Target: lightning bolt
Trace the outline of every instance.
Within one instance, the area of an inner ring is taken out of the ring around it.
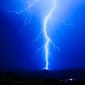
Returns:
[[[56,7],[56,1],[54,0],[52,0],[53,5],[52,9],[50,9],[49,13],[47,15],[44,19],[44,28],[43,26],[45,39],[46,41],[44,47],[45,45],[45,56],[46,64],[44,69],[48,70],[48,66],[49,64],[48,60],[49,54],[49,44],[51,41],[50,37],[48,36],[47,29],[47,25],[50,18],[51,18],[54,11]]]
[[[48,63],[49,51],[49,45],[50,43],[57,48],[56,46],[52,41],[48,35],[47,30],[47,25],[50,18],[51,18],[54,11],[56,7],[56,0],[51,0],[53,5],[53,6],[48,13],[47,16],[46,15],[44,19],[43,23],[44,21],[43,28],[45,38],[45,42],[44,46],[45,52],[45,58],[46,64],[44,69],[48,70],[48,66],[49,62]],[[9,11],[7,12],[12,12],[18,14],[19,15],[23,13],[28,10],[29,10],[30,14],[31,12],[31,8],[40,0],[33,0],[35,1],[31,2],[29,6],[22,10],[16,11]],[[39,36],[34,40],[34,42],[37,41],[40,36],[41,32],[40,32]],[[27,22],[28,14],[25,19],[25,24]],[[30,22],[32,15],[31,16],[29,19],[29,23]],[[41,50],[43,48],[42,46]]]
[[[52,7],[49,11],[47,15],[44,17],[43,24],[43,30],[42,28],[44,35],[45,40],[44,47],[43,45],[40,49],[39,47],[38,53],[41,49],[44,49],[45,63],[45,67],[43,69],[49,70],[49,45],[51,44],[52,45],[57,49],[58,49],[59,52],[60,50],[53,42],[49,36],[47,31],[47,27],[48,23],[52,16],[55,20],[57,20],[53,15],[54,12],[56,8],[56,0],[51,0],[52,2]],[[18,14],[19,15],[27,11],[29,11],[31,14],[31,9],[36,3],[40,1],[41,0],[33,0],[29,5],[29,6],[22,10],[16,11],[9,11],[7,12],[12,12]],[[33,42],[33,43],[37,41],[41,35],[42,31],[41,31],[34,41]],[[28,18],[28,14],[27,14],[25,19],[25,23],[26,23]],[[67,24],[63,21],[60,20],[60,22],[66,25],[70,25],[68,24]],[[31,15],[29,19],[29,23],[31,21],[32,15]],[[58,21],[59,21],[59,20],[58,19]]]
[[[31,8],[40,0],[34,0],[28,5],[29,6],[24,9],[17,11],[8,11],[8,12],[17,14],[18,15],[19,15],[27,11],[29,11],[30,15],[31,13]],[[29,15],[27,14],[25,19],[24,24],[26,24],[27,20]],[[32,16],[32,14],[29,18],[29,23],[30,23]],[[7,10],[8,10],[8,9],[7,8]]]

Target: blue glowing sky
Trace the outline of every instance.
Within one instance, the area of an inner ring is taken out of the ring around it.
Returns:
[[[35,70],[44,68],[46,63],[45,60],[45,51],[43,45],[44,47],[45,39],[44,34],[42,30],[43,30],[44,17],[48,14],[49,10],[53,7],[52,0],[37,0],[37,1],[30,9],[26,7],[30,6],[31,3],[35,1],[36,0],[2,0],[4,1],[0,1],[0,39],[1,47],[0,64],[0,68],[13,69],[28,69]],[[54,47],[51,43],[49,46],[49,60],[48,58],[49,64],[49,69],[60,69],[79,68],[85,68],[85,1],[83,0],[56,0],[56,8],[49,20],[49,21],[46,27],[47,27],[47,31],[50,38],[55,46]],[[25,11],[21,12],[20,11],[24,9],[26,9]],[[57,47],[58,49],[55,48]]]

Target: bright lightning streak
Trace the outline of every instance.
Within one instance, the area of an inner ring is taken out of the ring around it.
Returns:
[[[56,0],[51,0],[53,5],[51,6],[53,6],[49,11],[47,15],[45,17],[43,21],[43,31],[45,39],[45,44],[40,48],[39,48],[38,52],[42,49],[44,49],[45,53],[45,65],[44,69],[49,70],[49,60],[48,62],[49,54],[49,46],[50,44],[55,47],[58,51],[60,51],[59,47],[56,46],[51,39],[48,34],[47,30],[47,26],[49,21],[52,17],[56,20],[57,20],[53,15],[54,12],[56,8]],[[25,9],[17,11],[9,11],[7,12],[12,12],[18,14],[19,15],[27,11],[29,11],[31,14],[32,9],[31,9],[36,3],[40,1],[41,0],[34,0],[28,5],[29,6],[25,8]],[[37,41],[41,35],[42,31],[41,31],[34,41],[33,42]],[[27,14],[25,19],[25,23],[26,23],[29,15]],[[68,24],[67,24],[63,21],[60,20],[60,22],[66,25],[70,25]],[[32,14],[29,18],[29,23],[32,17]],[[59,20],[58,19],[58,21],[59,21]]]
[[[47,15],[44,20],[44,28],[43,26],[45,38],[46,39],[45,46],[45,53],[46,65],[44,69],[48,70],[48,66],[49,62],[48,63],[49,51],[49,47],[48,47],[51,40],[49,36],[48,37],[47,29],[47,25],[50,18],[51,18],[54,11],[56,7],[56,1],[54,0],[52,0],[53,6],[52,8]]]

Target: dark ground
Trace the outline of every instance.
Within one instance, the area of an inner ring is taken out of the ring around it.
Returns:
[[[39,71],[30,71],[24,70],[20,71],[20,70],[18,71],[1,71],[0,74],[0,85],[48,85],[46,84],[51,85],[61,85],[65,84],[70,85],[77,84],[77,85],[81,84],[79,85],[84,85],[85,83],[84,79],[85,81],[85,70],[69,70],[55,71],[49,71],[45,70]],[[71,79],[73,80],[70,80]]]

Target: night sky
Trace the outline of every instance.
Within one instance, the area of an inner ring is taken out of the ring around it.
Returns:
[[[29,24],[29,17],[26,23],[24,25],[24,23],[27,13],[30,18],[30,13],[31,12],[27,11],[19,15],[16,15],[18,14],[11,12],[7,12],[10,10],[18,10],[22,9],[26,7],[26,0],[0,0],[0,69],[8,69],[6,70],[15,69],[19,69],[38,70],[44,68],[45,64],[45,58],[44,53],[42,48],[40,51],[38,51],[40,47],[44,45],[43,33],[42,32],[38,40],[34,42],[33,41],[39,34],[43,25],[42,23],[43,19],[41,19],[45,16],[46,8],[45,10],[45,5],[40,9],[37,4],[37,8],[35,5],[32,9],[32,18]],[[61,20],[54,21],[53,19],[49,21],[52,23],[52,26],[48,25],[49,31],[49,35],[53,41],[54,41],[55,45],[59,47],[60,51],[59,51],[56,49],[51,45],[49,47],[50,52],[49,59],[49,69],[53,70],[53,69],[57,70],[58,69],[68,69],[85,68],[85,0],[62,0],[55,0],[59,2],[58,7],[56,10],[55,16]],[[70,25],[66,25],[63,23],[63,19],[65,23],[70,23]],[[40,0],[43,5],[42,1],[47,1],[45,0]],[[49,6],[49,5],[46,5],[48,10]],[[32,0],[28,0],[29,2]],[[49,3],[44,3],[47,4]],[[24,5],[23,3],[24,1]]]

